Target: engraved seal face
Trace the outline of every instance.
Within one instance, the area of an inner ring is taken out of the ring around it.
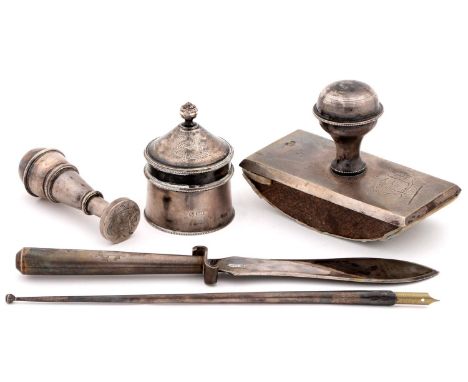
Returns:
[[[130,199],[125,198],[121,198],[112,202],[107,208],[101,218],[100,227],[101,232],[104,237],[114,243],[118,243],[123,241],[133,234],[138,225],[140,218],[140,211],[138,205]]]

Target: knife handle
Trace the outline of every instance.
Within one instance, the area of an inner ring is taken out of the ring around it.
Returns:
[[[205,283],[214,284],[217,279],[217,269],[210,266],[207,259],[207,247],[195,246],[192,252],[192,256],[143,253],[136,253],[113,251],[62,249],[54,249],[25,247],[16,254],[16,267],[22,274],[29,275],[119,275],[142,274],[189,274],[204,273]]]

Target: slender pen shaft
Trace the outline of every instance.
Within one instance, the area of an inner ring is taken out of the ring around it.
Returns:
[[[78,303],[115,303],[138,304],[180,303],[193,304],[319,304],[365,305],[386,306],[391,306],[399,303],[404,304],[427,305],[436,301],[426,293],[405,293],[401,294],[390,291],[371,290],[367,291],[318,291],[266,292],[222,293],[178,294],[119,295],[83,296],[53,296],[31,297],[16,297],[10,294],[6,296],[6,302],[11,303],[15,301]]]

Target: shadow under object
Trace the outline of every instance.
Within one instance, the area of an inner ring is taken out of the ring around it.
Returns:
[[[363,241],[384,240],[395,235],[444,206],[457,197],[461,190],[457,185],[360,151],[360,144],[364,135],[372,129],[383,112],[383,108],[373,90],[366,84],[356,81],[338,81],[323,89],[313,110],[321,125],[332,137],[334,141],[329,140],[302,130],[297,130],[246,158],[240,164],[246,179],[259,196],[298,222],[325,233],[344,238]]]

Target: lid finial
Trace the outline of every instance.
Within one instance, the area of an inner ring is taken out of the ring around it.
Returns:
[[[196,118],[198,110],[196,106],[193,104],[189,102],[188,102],[181,106],[180,110],[180,114],[181,116],[185,121],[183,124],[184,127],[191,127],[195,126],[195,124],[192,120]]]

